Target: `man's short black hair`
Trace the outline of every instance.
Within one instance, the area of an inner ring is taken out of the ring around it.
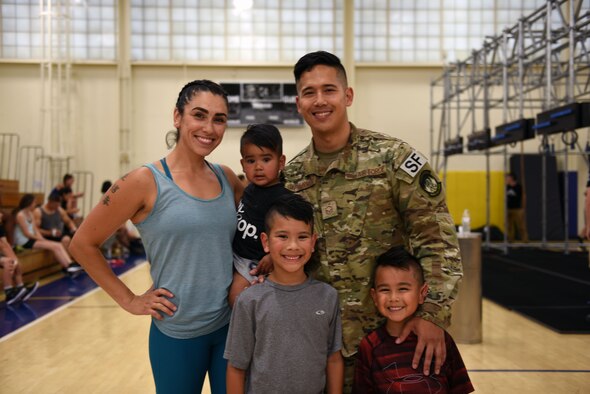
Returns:
[[[53,191],[55,192],[51,192],[48,198],[48,201],[61,203],[62,199],[62,198],[61,194],[57,191]]]
[[[243,134],[240,141],[240,150],[243,156],[243,149],[246,144],[252,144],[257,146],[257,147],[270,149],[280,157],[282,154],[282,149],[283,141],[279,129],[273,125],[269,124],[253,124],[248,126],[246,130]]]
[[[67,173],[64,175],[62,180],[64,184],[69,180],[74,178],[73,174]]]
[[[273,216],[278,215],[300,221],[310,225],[313,233],[313,205],[304,199],[304,198],[297,194],[289,193],[278,198],[271,206],[267,212],[265,218],[265,232],[268,234],[272,230]]]
[[[375,275],[379,267],[391,267],[409,271],[413,268],[419,283],[421,286],[425,282],[423,269],[417,258],[406,251],[403,246],[395,246],[386,251],[377,258],[373,274],[372,288],[375,286]]]
[[[315,51],[307,54],[300,58],[294,67],[294,75],[296,84],[298,83],[303,73],[311,70],[318,65],[323,65],[335,68],[343,78],[344,83],[347,87],[347,81],[346,70],[338,57],[331,53],[324,51]]]

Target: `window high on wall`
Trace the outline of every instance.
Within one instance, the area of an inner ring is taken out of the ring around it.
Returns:
[[[355,0],[355,60],[359,62],[416,63],[437,63],[465,58],[469,56],[472,50],[481,48],[485,37],[502,33],[504,28],[516,24],[519,18],[530,13],[545,4],[545,0],[482,0],[478,1],[466,0]]]
[[[131,59],[137,62],[194,62],[271,64],[296,61],[303,53],[320,49],[331,51],[340,56],[344,54],[344,30],[353,27],[344,25],[344,0],[317,1],[313,0],[51,0],[55,4],[69,4],[67,11],[68,57],[75,61],[117,61],[119,7],[128,3]],[[356,62],[369,63],[414,64],[423,63],[438,64],[468,57],[473,49],[481,48],[485,36],[501,34],[504,28],[516,24],[519,19],[547,3],[543,0],[354,0],[354,53]],[[39,0],[0,0],[0,59],[37,59],[43,58],[43,38],[40,14]],[[588,8],[590,0],[582,0],[582,8]]]
[[[47,57],[43,46],[48,47],[47,40],[52,36],[54,48],[60,47],[60,54],[56,57],[80,60],[108,60],[112,61],[116,59],[117,37],[117,0],[55,0],[51,1],[43,0],[40,7],[40,0],[1,0],[0,15],[0,57],[12,59],[41,59]],[[45,26],[41,21],[41,12],[52,16],[44,19],[53,21],[51,26]],[[56,44],[54,40],[67,40]]]
[[[180,61],[272,62],[292,62],[308,51],[322,49],[343,54],[343,0],[326,1],[298,0],[228,0],[224,1],[206,0],[133,0],[131,4],[132,60]]]

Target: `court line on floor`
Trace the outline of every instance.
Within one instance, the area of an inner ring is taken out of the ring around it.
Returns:
[[[524,372],[529,373],[590,373],[590,370],[563,370],[541,369],[468,369],[468,373],[475,372],[509,372],[520,373]]]
[[[0,343],[5,341],[23,331],[32,327],[63,310],[64,309],[73,305],[74,304],[79,302],[98,291],[102,291],[102,287],[97,287],[80,296],[74,298],[69,302],[40,317],[36,319],[30,323],[25,325],[10,333],[0,338]],[[138,269],[144,267],[142,266],[148,262],[146,261],[143,263],[141,263],[130,269],[119,276],[120,278],[124,278],[124,277]]]
[[[512,264],[520,267],[536,271],[547,274],[551,276],[557,277],[579,283],[585,285],[590,285],[590,282],[570,276],[565,274],[561,274],[553,271],[538,267],[518,262],[509,258],[505,258],[500,256],[490,256],[490,259],[496,259],[503,262],[508,264]]]
[[[512,309],[518,309],[516,308],[525,309],[556,309],[560,310],[567,309],[585,309],[590,308],[590,304],[585,304],[587,305],[570,305],[564,306],[566,305],[548,306],[541,306],[519,305],[510,305],[511,310]]]
[[[109,309],[115,309],[120,308],[120,306],[116,304],[112,305],[85,305],[87,306],[72,305],[70,306],[74,309],[104,309],[102,308]]]

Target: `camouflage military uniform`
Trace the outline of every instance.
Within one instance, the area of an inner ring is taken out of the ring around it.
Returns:
[[[349,357],[357,352],[358,343],[366,333],[375,328],[381,322],[370,296],[371,279],[375,258],[393,246],[404,244],[420,260],[430,287],[428,296],[418,315],[444,328],[448,326],[450,319],[450,306],[457,293],[457,285],[462,275],[458,243],[453,222],[448,212],[441,184],[426,159],[404,142],[389,136],[357,128],[351,124],[351,136],[348,144],[326,171],[322,171],[311,144],[290,161],[284,172],[287,188],[304,196],[314,205],[315,227],[318,238],[314,255],[309,265],[317,277],[339,290],[344,338],[343,356]]]

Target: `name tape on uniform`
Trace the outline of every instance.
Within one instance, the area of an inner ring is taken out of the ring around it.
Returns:
[[[406,173],[412,177],[415,177],[423,166],[427,163],[427,159],[421,154],[417,151],[413,151],[406,159],[402,164],[401,167]]]

